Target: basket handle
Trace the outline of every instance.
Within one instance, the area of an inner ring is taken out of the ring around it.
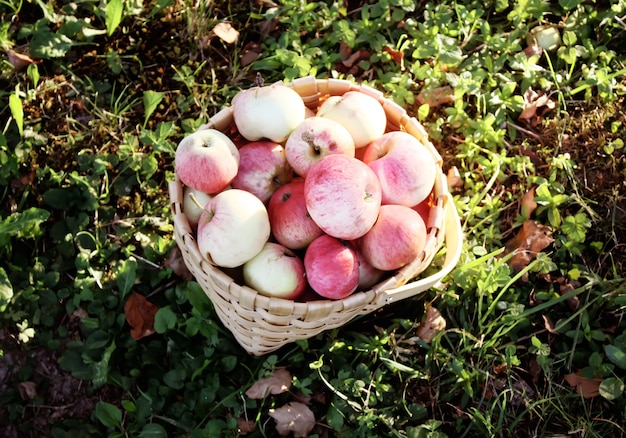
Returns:
[[[399,287],[385,290],[378,294],[377,301],[375,305],[381,307],[388,304],[416,295],[416,291],[422,292],[436,286],[440,288],[442,279],[451,272],[458,262],[461,254],[463,242],[462,235],[463,234],[459,216],[455,204],[451,200],[445,204],[446,211],[445,218],[445,234],[444,245],[446,248],[446,256],[443,265],[439,271],[434,274],[416,281],[410,282]]]

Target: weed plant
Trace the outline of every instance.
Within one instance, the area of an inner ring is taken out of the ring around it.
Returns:
[[[317,421],[309,436],[401,437],[544,436],[612,437],[626,435],[626,371],[625,184],[626,1],[559,0],[414,2],[409,0],[236,2],[30,1],[0,1],[0,117],[0,436],[212,437],[278,435],[269,413],[289,401],[306,401]],[[173,177],[173,156],[178,141],[211,118],[242,89],[250,86],[259,72],[267,83],[307,76],[344,78],[376,87],[420,120],[443,156],[464,231],[462,258],[443,286],[259,358],[247,355],[221,323],[201,287],[185,273],[175,246],[167,188]],[[130,334],[125,305],[139,295],[158,308],[153,325],[139,341]],[[245,395],[248,387],[283,366],[292,374],[291,391],[257,400]],[[429,306],[437,307],[447,324],[428,342],[419,334]],[[560,39],[554,48],[538,49],[532,37],[541,26],[556,29]],[[239,32],[233,43],[214,31],[219,23]]]

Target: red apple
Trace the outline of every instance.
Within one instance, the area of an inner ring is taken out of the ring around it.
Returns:
[[[370,262],[366,259],[355,240],[354,244],[353,248],[355,251],[359,265],[359,283],[358,290],[367,290],[379,282],[387,272],[373,267]]]
[[[431,210],[433,208],[436,206],[436,202],[433,190],[427,197],[427,198],[418,204],[412,207],[416,211],[420,214],[420,215],[428,227],[428,223]]]
[[[382,191],[382,204],[398,204],[410,207],[414,206],[425,200],[433,188],[436,176],[437,168],[434,158],[428,150],[417,138],[403,131],[391,131],[370,143],[367,147],[363,157],[363,162],[368,164],[379,179]]]
[[[347,297],[357,289],[359,281],[359,266],[357,256],[350,243],[327,235],[322,235],[314,240],[307,249],[304,256],[304,264],[308,282],[312,289],[320,295],[329,299],[341,299]]]
[[[285,144],[285,153],[287,160],[296,173],[301,176],[306,176],[311,166],[325,156],[332,154],[341,154],[353,157],[355,153],[354,142],[349,132],[339,123],[331,119],[319,117],[312,117],[306,119],[296,127],[289,136]]]
[[[255,195],[264,203],[268,201],[273,193],[281,186],[290,181],[293,177],[293,171],[286,159],[284,147],[276,142],[262,141],[258,141],[245,144],[239,149],[240,159],[238,172],[232,182],[232,187],[248,191]]]
[[[212,194],[219,192],[229,185],[238,172],[239,160],[239,151],[231,139],[220,131],[213,129],[206,129],[197,131],[184,137],[179,144],[175,153],[175,170],[181,182],[185,185],[205,193]]]
[[[337,121],[349,131],[353,138],[356,149],[365,146],[375,139],[381,136],[385,131],[387,123],[386,114],[380,102],[373,97],[358,91],[349,91],[340,96],[330,96],[321,104],[317,112],[317,116],[331,119]]]
[[[339,239],[352,240],[359,238],[367,232],[376,221],[381,203],[381,187],[375,174],[368,166],[356,158],[343,155],[328,155],[312,166],[305,180],[304,193],[307,210],[314,221],[324,232]]]
[[[272,232],[276,240],[283,245],[291,249],[297,250],[306,248],[313,240],[323,234],[323,232],[310,216],[307,210],[304,195],[304,178],[297,178],[277,189],[270,199],[267,208]]]
[[[359,245],[365,259],[375,268],[386,271],[399,269],[416,258],[424,248],[427,235],[425,224],[419,213],[407,206],[391,204],[381,206],[378,219],[370,231],[359,240]]]
[[[300,96],[293,88],[280,84],[274,84],[267,86],[255,87],[241,91],[233,98],[232,107],[234,122],[241,135],[250,141],[265,139],[280,143],[286,140],[291,131],[301,122],[305,119],[305,106]]]
[[[197,240],[198,247],[202,256],[215,265],[227,268],[231,268],[240,266],[259,253],[270,237],[270,223],[265,205],[254,195],[246,191],[238,189],[230,189],[221,192],[212,197],[201,216],[198,223]]]
[[[245,283],[256,290],[262,295],[292,300],[296,299],[306,290],[307,284],[303,260],[291,250],[277,243],[267,242],[258,254],[243,264],[243,275]]]

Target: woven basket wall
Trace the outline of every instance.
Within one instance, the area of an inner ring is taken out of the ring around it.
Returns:
[[[238,277],[236,270],[226,270],[212,265],[201,256],[191,226],[182,211],[183,187],[177,178],[169,184],[169,191],[174,222],[174,237],[182,252],[185,263],[212,302],[221,321],[232,333],[240,345],[250,354],[263,355],[297,340],[310,338],[325,330],[341,327],[358,315],[368,314],[387,304],[423,293],[438,284],[456,265],[461,251],[462,235],[459,218],[448,189],[446,178],[442,170],[442,159],[430,141],[424,128],[415,118],[409,116],[405,110],[372,88],[347,81],[330,79],[324,80],[311,77],[303,77],[285,85],[293,88],[302,98],[307,107],[316,111],[321,101],[331,95],[342,95],[349,91],[358,91],[374,97],[383,105],[388,121],[387,131],[402,130],[414,136],[427,146],[437,163],[439,170],[434,189],[436,204],[431,210],[427,223],[428,235],[425,249],[418,258],[369,290],[356,292],[344,299],[301,302],[267,297],[244,285]],[[214,128],[231,135],[235,129],[231,107],[226,107],[216,114],[203,129]],[[443,245],[445,249],[445,259],[438,272],[423,278],[417,277],[429,266]]]

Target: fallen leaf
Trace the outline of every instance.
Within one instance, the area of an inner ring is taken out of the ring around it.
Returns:
[[[341,54],[342,59],[345,59],[349,57],[352,53],[352,48],[344,41],[340,41],[339,50],[338,52],[340,56]]]
[[[315,426],[315,418],[313,413],[307,405],[297,402],[291,402],[279,408],[270,410],[269,415],[276,421],[276,431],[282,436],[286,436],[293,432],[294,438],[306,438]]]
[[[131,327],[131,336],[136,340],[138,340],[154,333],[154,318],[159,308],[147,300],[143,295],[133,292],[129,297],[125,304],[124,309],[127,321]]]
[[[34,59],[28,55],[19,53],[12,50],[8,50],[7,55],[9,62],[17,71],[21,70],[31,64],[37,64],[42,61],[39,59]]]
[[[18,383],[18,389],[20,396],[22,400],[26,401],[34,399],[37,395],[37,390],[36,383],[32,381],[26,381]]]
[[[261,55],[262,49],[260,44],[255,42],[249,42],[243,49],[242,53],[240,57],[240,61],[242,66],[247,66],[253,62]]]
[[[360,61],[365,59],[369,59],[370,55],[370,52],[366,50],[362,49],[353,53],[347,58],[342,61],[342,63],[344,66],[349,68],[353,66]]]
[[[580,284],[577,282],[573,282],[569,281],[560,285],[559,289],[562,296],[580,287]],[[578,310],[580,306],[580,301],[578,296],[573,296],[575,297],[570,298],[566,301],[571,311],[574,312]]]
[[[292,381],[292,377],[289,371],[285,368],[276,368],[273,372],[271,376],[259,379],[245,392],[247,396],[252,399],[262,399],[271,394],[275,395],[286,392],[290,389]]]
[[[383,47],[383,51],[389,53],[391,57],[392,60],[396,63],[400,65],[404,65],[403,64],[404,53],[402,51],[394,49],[388,46]]]
[[[417,101],[419,105],[428,104],[432,108],[434,108],[454,102],[454,89],[450,86],[445,86],[441,87],[438,87],[431,90],[424,90],[419,93],[417,97]]]
[[[569,385],[576,388],[576,392],[580,394],[585,398],[592,398],[600,395],[599,389],[602,379],[598,378],[590,379],[582,376],[581,370],[579,370],[575,373],[568,374],[564,377]]]
[[[505,254],[515,253],[509,261],[510,266],[515,273],[519,272],[531,262],[536,256],[540,252],[551,244],[554,240],[551,235],[551,229],[544,225],[538,223],[533,220],[525,220],[520,230],[515,237],[505,244]]]
[[[543,54],[543,50],[540,46],[535,44],[531,44],[524,49],[523,52],[526,56],[528,58],[535,57],[533,56],[539,57]]]
[[[273,8],[280,6],[278,4],[271,0],[255,0],[256,5],[260,7],[264,7]]]
[[[237,418],[237,425],[239,430],[239,434],[242,435],[246,435],[253,432],[255,429],[255,422],[250,420],[245,419],[240,417],[241,418]]]
[[[431,342],[435,336],[446,328],[446,321],[438,310],[433,305],[427,305],[426,310],[426,317],[420,324],[417,330],[417,336],[425,342]]]
[[[189,281],[193,279],[193,275],[185,263],[180,249],[176,244],[170,251],[167,258],[164,263],[164,266],[171,269],[174,274],[180,277],[185,281]]]
[[[534,127],[541,123],[543,116],[550,110],[554,109],[556,106],[556,102],[544,94],[540,94],[529,88],[524,94],[523,98],[524,100],[524,106],[522,111],[518,117],[519,121],[524,122],[530,126]]]
[[[239,31],[232,27],[230,23],[225,22],[221,22],[216,24],[213,29],[213,33],[225,42],[229,44],[232,44],[236,42],[239,36]]]
[[[538,205],[535,199],[535,188],[533,187],[527,191],[523,196],[520,204],[521,214],[524,218],[528,219],[536,209]]]
[[[555,329],[554,323],[550,317],[546,315],[542,315],[542,317],[544,321],[544,327],[549,333],[554,334],[560,334]]]
[[[453,166],[448,170],[447,175],[447,182],[449,189],[462,187],[464,184],[464,182],[457,167]]]

